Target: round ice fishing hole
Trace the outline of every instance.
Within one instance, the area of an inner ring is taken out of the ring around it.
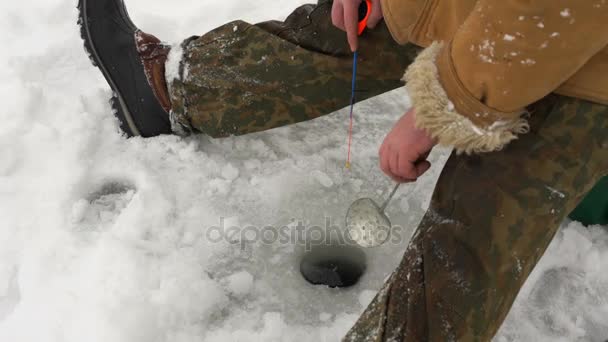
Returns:
[[[366,269],[366,256],[360,247],[349,245],[323,245],[313,247],[310,251],[304,254],[300,263],[300,271],[305,280],[314,285],[323,285],[335,288],[345,288],[357,284]]]

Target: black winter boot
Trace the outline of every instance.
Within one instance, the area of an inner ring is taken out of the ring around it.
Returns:
[[[121,129],[130,136],[138,136],[149,137],[171,133],[171,126],[167,109],[167,105],[163,106],[157,98],[146,74],[143,61],[138,52],[137,37],[141,35],[139,30],[132,22],[127,13],[123,0],[79,0],[79,23],[85,47],[93,64],[100,69],[114,93],[111,102],[116,115],[121,123]]]

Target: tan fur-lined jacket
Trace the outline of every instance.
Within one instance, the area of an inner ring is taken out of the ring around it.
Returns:
[[[521,133],[527,132],[528,124],[521,116],[527,106],[554,92],[608,105],[608,0],[381,0],[385,20],[395,40],[402,44],[410,42],[427,48],[410,67],[404,76],[417,114],[416,125],[425,129],[443,144],[453,146],[460,152],[473,153],[499,150]]]

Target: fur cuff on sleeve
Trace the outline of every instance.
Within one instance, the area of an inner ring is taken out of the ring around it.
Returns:
[[[486,127],[481,127],[477,125],[464,115],[457,112],[447,95],[439,80],[438,70],[435,62],[443,44],[436,42],[422,52],[406,72],[404,80],[416,112],[416,126],[425,130],[442,145],[453,146],[458,153],[476,153],[496,151],[501,149],[513,140],[517,139],[517,135],[529,132],[529,126],[526,120],[519,118],[512,120],[497,121]]]

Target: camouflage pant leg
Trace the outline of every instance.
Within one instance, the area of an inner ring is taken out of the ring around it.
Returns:
[[[488,341],[494,336],[510,309],[520,289],[548,246],[562,221],[601,177],[608,172],[608,107],[570,98],[551,95],[531,108],[533,131],[511,144],[504,151],[476,156],[451,156],[436,187],[431,206],[408,247],[402,262],[347,336],[344,341]]]
[[[304,5],[292,13],[284,22],[274,21],[251,25],[239,20],[222,26],[202,36],[187,40],[183,45],[183,58],[179,78],[170,82],[169,87],[173,107],[171,119],[190,132],[202,133],[215,137],[246,134],[307,120],[327,114],[349,105],[352,73],[352,55],[346,43],[345,33],[333,27],[330,19],[331,1],[320,1],[318,5]],[[400,46],[393,41],[386,27],[383,23],[376,29],[367,31],[361,38],[358,77],[358,100],[364,100],[403,85],[400,79],[408,65],[413,61],[419,49],[412,45]]]

